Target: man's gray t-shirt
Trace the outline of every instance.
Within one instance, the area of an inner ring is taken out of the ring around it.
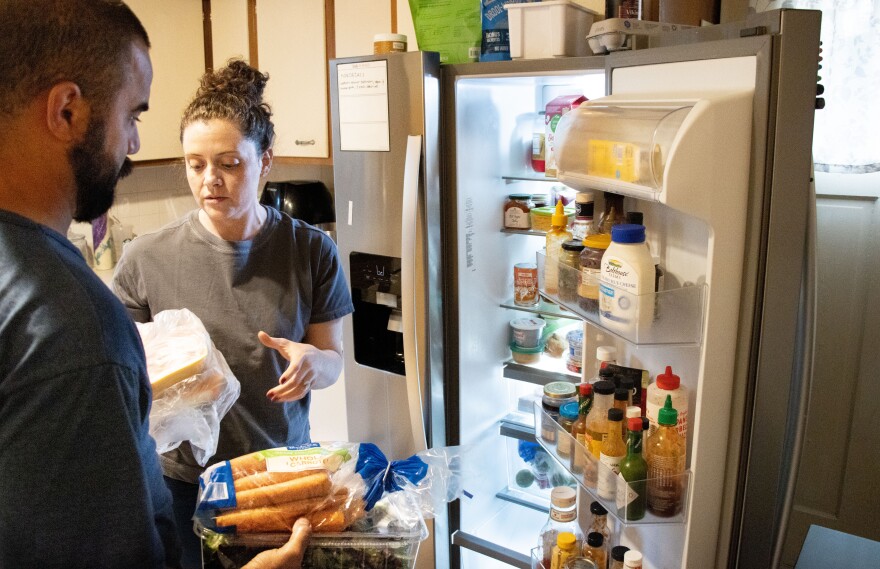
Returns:
[[[334,242],[320,230],[268,207],[268,217],[259,233],[250,241],[228,242],[210,233],[198,220],[198,209],[156,232],[140,236],[127,245],[114,275],[113,289],[136,321],[146,322],[163,310],[186,308],[199,317],[241,385],[241,396],[222,421],[217,452],[209,464],[258,450],[310,442],[309,413],[310,395],[294,403],[271,403],[265,393],[274,386],[289,363],[275,350],[261,345],[256,334],[261,330],[272,336],[302,342],[309,324],[333,321],[354,311]],[[187,442],[161,457],[166,476],[194,483],[203,469],[195,461]]]

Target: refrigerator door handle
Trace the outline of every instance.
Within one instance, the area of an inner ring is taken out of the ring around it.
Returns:
[[[416,284],[416,272],[418,259],[417,238],[419,191],[419,177],[422,151],[422,135],[409,135],[407,142],[403,181],[403,194],[401,238],[401,288],[406,389],[414,446],[418,451],[427,449],[427,440],[423,415],[420,369],[421,367],[418,336],[418,317],[417,310],[419,306]]]

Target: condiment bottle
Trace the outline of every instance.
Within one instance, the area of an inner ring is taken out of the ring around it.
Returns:
[[[680,436],[686,441],[688,424],[688,396],[686,388],[681,384],[680,377],[672,372],[671,366],[666,366],[665,373],[656,375],[654,382],[647,387],[646,414],[651,424],[649,435],[657,429],[658,423],[658,415],[660,408],[664,405],[667,395],[672,397],[672,407],[678,412],[677,427]]]
[[[573,401],[560,406],[559,422],[560,432],[557,433],[557,451],[560,457],[566,457],[570,456],[572,449],[573,439],[571,435],[571,430],[573,423],[578,419],[578,403]]]
[[[600,324],[609,330],[637,339],[640,333],[647,331],[653,321],[654,311],[654,290],[655,270],[653,260],[645,242],[645,227],[640,225],[621,224],[612,227],[612,242],[602,257],[600,273],[599,312]]]
[[[622,427],[623,411],[618,408],[612,408],[607,411],[608,425],[608,431],[602,442],[599,461],[598,492],[599,497],[610,500],[615,499],[617,476],[619,472],[619,464],[626,454],[626,447],[623,442]]]
[[[629,398],[630,394],[628,390],[621,387],[616,387],[614,395],[613,408],[621,409],[622,415],[622,421],[625,419],[626,410],[629,405]],[[622,422],[621,435],[621,439],[625,446],[627,436],[627,423]]]
[[[624,555],[624,569],[642,569],[643,565],[642,561],[643,557],[639,551],[633,550],[628,550]]]
[[[607,516],[608,512],[600,502],[595,501],[590,504],[590,510],[592,517],[590,528],[588,528],[588,533],[593,532],[600,533],[604,538],[605,543],[609,543],[610,535],[610,531],[607,524]]]
[[[590,452],[585,446],[586,421],[593,402],[593,385],[585,382],[578,385],[579,395],[578,405],[579,403],[578,417],[572,426],[572,435],[576,442],[571,454],[570,468],[573,474],[581,474],[584,470],[584,466],[587,460],[586,454]]]
[[[672,406],[672,396],[668,395],[664,406],[658,413],[659,428],[646,439],[646,457],[648,473],[647,505],[650,512],[661,517],[670,517],[679,513],[683,507],[684,489],[683,474],[685,470],[685,442],[680,436],[676,428],[677,420],[677,412]]]
[[[623,569],[624,557],[625,553],[630,550],[625,546],[619,545],[612,548],[610,556],[611,560],[610,562],[609,569]]]
[[[550,565],[550,569],[563,569],[565,562],[571,557],[577,555],[577,541],[575,535],[570,532],[561,532],[557,537],[556,545],[554,546]]]
[[[542,402],[542,406],[544,413],[542,416],[541,433],[541,438],[550,443],[555,443],[557,433],[559,417],[559,409],[564,404],[573,401],[577,401],[576,396],[576,389],[574,384],[564,381],[547,383],[544,387]]]
[[[559,299],[565,302],[573,302],[577,300],[578,296],[578,289],[581,279],[580,254],[585,247],[581,240],[573,239],[562,243],[562,249],[560,260],[563,265],[559,269],[560,272],[558,280]]]
[[[641,520],[644,516],[647,504],[647,464],[642,454],[642,423],[639,417],[629,418],[627,448],[627,454],[619,465],[619,476],[617,481],[616,500],[619,518],[629,521]]]
[[[546,164],[545,163],[545,111],[539,111],[533,120],[531,152],[531,164],[532,168],[535,172],[544,173]]]
[[[562,243],[571,239],[572,235],[567,229],[568,219],[565,213],[563,203],[561,200],[556,203],[555,212],[551,218],[551,228],[546,234],[546,255],[544,275],[544,283],[546,292],[553,295],[558,294],[558,277]]]
[[[600,233],[611,234],[612,226],[625,223],[625,217],[623,200],[623,196],[609,192],[603,192],[604,206],[603,212],[600,216],[597,229]]]
[[[579,549],[583,539],[583,534],[577,520],[576,489],[566,486],[557,486],[551,490],[551,506],[548,520],[540,531],[538,544],[542,547],[542,551],[544,567],[550,569],[553,549],[559,535],[564,532],[570,533],[575,539],[575,550]]]
[[[589,235],[596,233],[593,226],[594,206],[594,200],[592,192],[578,192],[575,197],[575,218],[572,223],[571,230],[574,239],[582,241]]]
[[[564,569],[599,569],[593,560],[587,558],[582,556],[578,556],[569,558],[564,566]]]
[[[601,265],[601,259],[611,242],[610,234],[596,234],[585,237],[582,242],[584,247],[580,254],[579,262],[581,273],[577,293],[579,307],[586,312],[594,314],[598,313],[599,299],[599,285]]]
[[[592,532],[587,535],[586,544],[583,550],[583,555],[588,558],[594,561],[598,567],[603,568],[607,567],[607,553],[605,547],[605,538],[600,532]]]
[[[585,446],[592,456],[588,456],[584,468],[584,483],[587,487],[596,488],[598,474],[597,463],[600,457],[602,441],[608,432],[608,410],[612,407],[614,387],[613,381],[600,381],[593,384],[594,401],[591,409],[586,419],[586,427],[584,437]]]

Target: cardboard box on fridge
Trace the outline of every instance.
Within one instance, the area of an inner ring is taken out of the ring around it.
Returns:
[[[546,152],[545,161],[545,175],[548,177],[556,177],[557,174],[555,152],[556,154],[556,141],[555,134],[558,123],[562,116],[579,105],[587,100],[583,95],[564,95],[553,99],[545,106],[545,148]]]

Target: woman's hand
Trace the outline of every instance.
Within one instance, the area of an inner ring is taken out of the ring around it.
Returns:
[[[290,538],[286,544],[279,548],[262,552],[254,557],[243,569],[300,569],[308,540],[311,534],[311,526],[307,518],[299,518],[294,524]]]
[[[329,387],[336,382],[342,370],[342,329],[341,318],[327,323],[311,324],[307,330],[303,343],[294,342],[285,338],[272,337],[260,330],[257,338],[266,346],[276,350],[290,363],[279,379],[279,385],[267,392],[267,397],[274,402],[296,401],[306,396],[310,390]]]

